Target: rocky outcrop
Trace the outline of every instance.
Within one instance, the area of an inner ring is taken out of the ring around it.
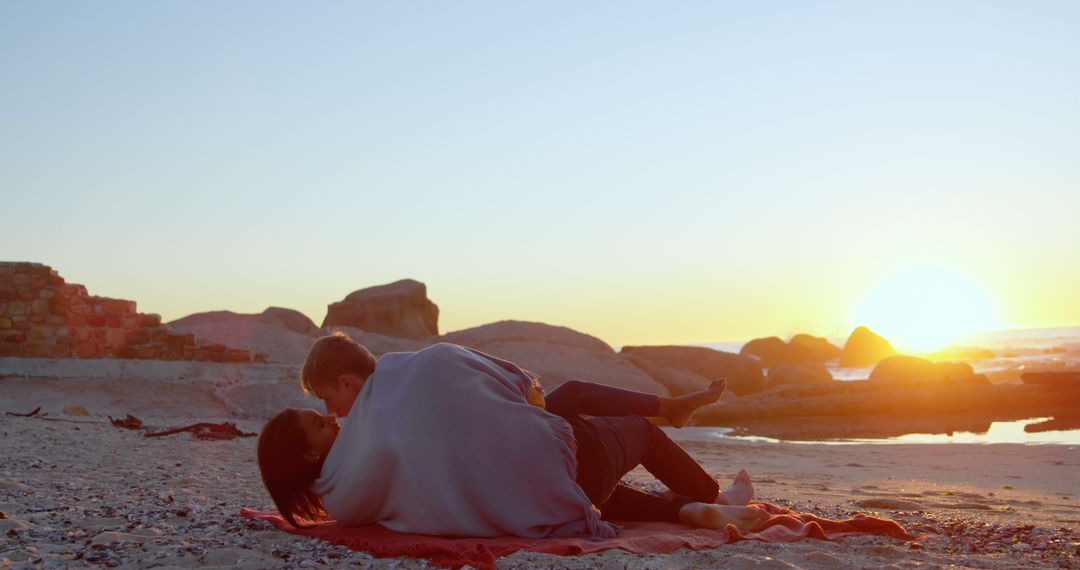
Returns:
[[[435,343],[438,339],[437,337],[427,340],[415,340],[389,336],[370,332],[353,327],[335,327],[334,330],[343,332],[351,338],[365,347],[377,357],[390,352],[412,352],[420,350]]]
[[[796,334],[788,343],[777,337],[766,337],[752,340],[742,347],[739,355],[756,357],[760,360],[763,367],[770,368],[779,364],[787,364],[796,365],[808,362],[824,362],[839,357],[841,352],[839,348],[829,343],[826,339],[805,334]]]
[[[788,349],[788,344],[778,337],[772,336],[773,337],[758,338],[747,342],[740,350],[739,355],[755,357],[761,362],[762,366],[767,368],[780,363],[790,363],[794,360]]]
[[[175,330],[192,334],[202,340],[241,348],[266,355],[267,362],[301,364],[317,337],[312,335],[299,334],[278,325],[274,325],[254,319],[240,318],[238,319],[223,319],[207,321],[175,321],[169,325]],[[245,317],[251,315],[239,315]]]
[[[775,366],[769,369],[767,377],[767,386],[770,388],[781,385],[791,385],[818,384],[832,382],[833,377],[824,364],[817,362],[809,362],[798,365],[783,364]]]
[[[708,387],[710,383],[708,379],[689,371],[666,367],[638,354],[630,353],[621,353],[620,357],[637,367],[665,387],[671,396],[678,396],[702,390]]]
[[[255,314],[244,314],[226,310],[197,313],[180,318],[168,323],[171,327],[184,328],[206,325],[210,323],[233,322],[239,322],[256,323],[280,327],[295,333],[310,336],[318,335],[321,331],[308,317],[296,310],[276,307],[269,307],[261,313]]]
[[[203,313],[193,313],[170,322],[168,326],[182,328],[223,322],[256,323],[283,328],[299,335],[315,336],[320,334],[321,329],[314,324],[304,313],[291,309],[283,309],[279,307],[271,307],[260,313],[235,313],[231,311],[207,311]]]
[[[540,375],[545,390],[551,391],[569,379],[577,379],[665,396],[671,394],[663,385],[629,362],[619,357],[609,345],[594,337],[568,328],[532,322],[512,321],[501,321],[447,334],[436,340],[467,346],[510,361]]]
[[[984,376],[975,377],[972,367],[966,363],[940,362],[936,363],[924,358],[905,355],[900,355],[887,358],[878,363],[871,373],[869,379],[875,382],[887,382],[897,384],[936,383],[948,382],[989,383]]]
[[[50,267],[35,263],[0,262],[0,357],[7,356],[46,358],[101,358],[187,360],[222,362],[241,362],[262,361],[264,357],[246,350],[220,344],[197,343],[195,335],[176,331],[161,324],[160,315],[137,313],[135,301],[90,296],[83,285],[69,284]]]
[[[889,342],[866,327],[860,326],[853,331],[847,340],[840,356],[840,365],[846,367],[859,367],[873,365],[884,359],[897,354],[895,350]]]
[[[261,320],[270,324],[278,324],[286,329],[299,334],[310,335],[318,335],[320,330],[311,319],[302,313],[292,309],[276,307],[269,307],[259,315]]]
[[[407,279],[388,284],[359,290],[350,294],[342,301],[329,305],[327,314],[322,324],[322,328],[346,326],[358,328],[370,332],[395,337],[422,340],[438,335],[439,308],[427,298],[426,285],[414,280]]]
[[[806,361],[825,362],[839,358],[842,352],[841,348],[830,343],[827,339],[806,334],[796,334],[789,341],[789,346],[801,349],[806,356]]]
[[[1059,388],[1066,388],[1073,389],[1080,388],[1080,371],[1053,371],[1049,372],[1034,372],[1022,374],[1021,378],[1024,384],[1031,385],[1038,385]]]
[[[804,422],[809,417],[844,417],[832,422],[832,428],[846,426],[849,417],[909,419],[918,416],[938,415],[943,418],[981,418],[988,428],[990,419],[1071,416],[1080,415],[1080,392],[1035,385],[945,383],[921,383],[910,385],[863,380],[859,381],[840,381],[811,385],[787,385],[732,401],[722,401],[699,410],[694,419],[699,425],[746,425],[742,422],[758,421],[775,424],[785,417],[796,423]]]
[[[710,381],[720,377],[726,378],[729,391],[740,396],[756,392],[764,389],[765,381],[761,366],[755,359],[748,357],[701,347],[673,346],[628,346],[621,349],[622,356],[634,355],[647,360],[660,367],[690,372]]]

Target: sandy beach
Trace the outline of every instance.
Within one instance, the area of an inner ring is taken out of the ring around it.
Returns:
[[[975,568],[1080,568],[1080,448],[1062,445],[836,445],[745,442],[694,437],[695,430],[670,431],[719,478],[726,481],[741,466],[754,473],[758,498],[823,516],[843,518],[857,511],[892,517],[928,539],[907,543],[880,537],[857,537],[836,542],[808,541],[781,545],[746,541],[707,551],[680,550],[668,555],[638,556],[615,550],[581,557],[562,557],[521,552],[498,560],[500,568],[678,568],[701,567],[762,568],[966,567]],[[44,417],[0,417],[0,566],[42,568],[93,567],[144,568],[193,567],[247,568],[325,566],[329,567],[414,568],[430,567],[426,560],[381,558],[278,531],[267,524],[238,517],[240,507],[265,508],[272,505],[260,482],[255,459],[255,438],[202,442],[185,433],[161,438],[145,438],[141,432],[113,427],[103,415],[71,416],[49,407]],[[224,418],[168,416],[143,417],[151,428],[174,427],[197,421],[220,421]],[[258,431],[260,421],[237,421],[242,430]],[[653,485],[646,474],[634,472],[632,478]],[[6,412],[19,402],[0,398]],[[30,411],[28,400],[17,411]]]

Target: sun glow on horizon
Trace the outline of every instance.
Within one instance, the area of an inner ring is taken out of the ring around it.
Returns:
[[[864,325],[889,340],[898,350],[925,353],[941,349],[963,335],[994,328],[998,325],[996,317],[997,310],[991,298],[980,286],[961,274],[941,267],[914,266],[891,275],[870,291],[857,303],[854,312],[854,325]]]

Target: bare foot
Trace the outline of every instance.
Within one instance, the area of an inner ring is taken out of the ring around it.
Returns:
[[[678,428],[684,427],[698,408],[717,401],[722,395],[726,387],[726,379],[720,378],[712,383],[707,389],[675,398],[661,398],[660,416],[665,417],[672,426]]]
[[[753,498],[754,493],[754,489],[750,475],[745,469],[741,469],[735,477],[732,485],[717,495],[716,504],[727,505],[734,505],[738,506],[745,505]]]
[[[759,527],[769,518],[769,514],[764,510],[756,507],[720,505],[703,503],[689,503],[680,509],[679,514],[680,520],[685,524],[701,528],[722,529],[729,524],[735,525],[740,531],[747,532]]]

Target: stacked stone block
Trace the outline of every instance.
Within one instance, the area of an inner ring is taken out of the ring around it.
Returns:
[[[89,295],[84,286],[68,283],[48,266],[36,263],[0,262],[0,357],[99,358],[186,360],[221,362],[265,361],[265,356],[218,344],[200,345],[193,334],[176,332],[162,325],[160,315],[137,313],[136,302]]]

